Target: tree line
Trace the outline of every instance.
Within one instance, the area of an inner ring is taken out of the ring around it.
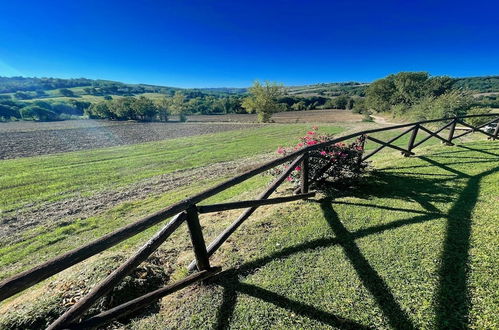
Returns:
[[[400,72],[375,81],[368,86],[362,111],[382,112],[389,113],[396,117],[407,119],[423,120],[430,119],[445,118],[464,115],[470,112],[476,114],[490,112],[485,99],[474,98],[469,90],[455,86],[457,80],[446,76],[439,76],[431,77],[427,72]],[[494,106],[493,102],[487,103]]]

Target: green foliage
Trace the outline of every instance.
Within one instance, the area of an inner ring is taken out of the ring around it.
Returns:
[[[499,92],[499,76],[487,76],[483,77],[478,77],[460,78],[456,79],[455,86],[457,88],[467,89],[479,92]]]
[[[468,110],[471,106],[473,102],[472,96],[466,92],[456,90],[452,90],[437,97],[426,97],[422,99],[410,109],[410,116],[418,120],[425,120],[443,118],[447,118],[465,115]]]
[[[273,113],[283,111],[285,106],[281,103],[278,102],[279,97],[283,95],[283,86],[275,83],[267,82],[263,85],[256,80],[254,84],[249,90],[251,95],[244,99],[242,106],[251,113],[257,113],[259,122],[269,122]]]
[[[20,119],[21,117],[19,110],[15,107],[9,106],[10,105],[0,103],[0,120],[6,121],[12,119],[10,118],[15,118]]]
[[[354,104],[352,110],[353,113],[367,113],[368,111],[365,98],[356,98],[354,102]]]
[[[69,89],[65,88],[61,89],[59,89],[59,93],[63,96],[68,97],[75,97],[75,95],[73,91]]]
[[[51,110],[50,110],[46,108],[34,105],[22,108],[21,113],[23,119],[31,119],[37,121],[50,121],[57,120],[57,114]]]
[[[187,119],[186,113],[187,109],[186,101],[185,96],[183,93],[176,91],[178,92],[175,92],[174,96],[170,98],[170,113],[174,115],[178,115],[181,122],[185,122]]]
[[[419,102],[426,97],[438,97],[451,89],[453,81],[450,77],[429,77],[428,73],[424,72],[401,72],[394,75],[390,75],[385,78],[376,81],[369,85],[366,91],[366,98],[367,106],[371,109],[378,112],[387,112],[392,111],[392,107],[399,104],[403,104],[408,108]]]
[[[471,117],[473,118],[468,118],[467,117],[466,122],[473,126],[478,126],[486,123],[491,120],[493,119],[489,117]],[[491,112],[492,110],[491,108],[487,108],[479,107],[475,106],[475,107],[470,108],[467,113],[467,115],[476,115],[487,114]]]
[[[30,93],[24,92],[16,92],[14,95],[15,98],[19,100],[26,100],[34,98],[32,97],[34,96]]]

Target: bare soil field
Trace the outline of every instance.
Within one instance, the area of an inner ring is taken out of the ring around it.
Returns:
[[[307,111],[294,111],[282,112],[274,114],[272,118],[275,123],[326,123],[349,122],[361,122],[363,115],[355,114],[347,110],[309,110]],[[230,114],[228,115],[197,115],[188,117],[190,122],[257,122],[257,118],[256,114]]]
[[[4,123],[0,125],[0,140],[2,144],[0,151],[0,159],[7,159],[65,152],[114,146],[125,145],[212,133],[256,127],[261,125],[247,123],[243,124],[235,123],[153,123],[121,122],[86,120],[74,120],[70,121],[43,123],[21,122]]]
[[[0,151],[0,159],[8,159],[98,148],[132,144],[206,134],[255,127],[260,127],[255,114],[231,114],[229,115],[194,115],[189,117],[189,122],[185,123],[174,122],[162,123],[141,123],[130,121],[85,120],[74,120],[55,122],[21,122],[0,123],[0,140],[2,144]],[[277,113],[273,117],[274,123],[344,123],[353,122],[357,123],[362,120],[362,116],[345,110],[309,110]]]

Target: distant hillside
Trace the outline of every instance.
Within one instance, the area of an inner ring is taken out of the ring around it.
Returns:
[[[134,95],[146,93],[156,93],[170,95],[179,90],[194,94],[200,92],[204,94],[217,96],[240,95],[247,93],[247,88],[204,88],[190,89],[144,84],[128,84],[120,82],[105,80],[95,80],[83,78],[70,79],[25,77],[0,77],[0,94],[23,92],[33,93],[32,97],[58,96],[55,90],[70,89],[77,95],[92,95],[96,96],[111,95]],[[300,96],[327,96],[332,97],[341,95],[358,96],[363,96],[369,83],[353,82],[344,82],[340,83],[322,83],[310,85],[294,86],[286,86],[289,95]],[[464,88],[479,92],[499,92],[499,76],[484,76],[479,77],[455,78],[454,88]]]
[[[477,77],[457,78],[453,88],[461,88],[468,89],[479,92],[483,93],[488,92],[499,92],[499,76],[485,76],[481,77]]]

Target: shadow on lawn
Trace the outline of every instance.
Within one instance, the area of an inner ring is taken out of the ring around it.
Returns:
[[[417,178],[386,172],[378,172],[372,176],[358,189],[349,191],[348,195],[368,199],[374,196],[416,201],[424,210],[414,210],[359,203],[352,203],[335,201],[329,197],[319,202],[325,218],[336,237],[323,238],[286,248],[276,253],[245,264],[238,268],[225,271],[216,276],[213,281],[224,288],[223,301],[218,310],[216,328],[228,328],[236,305],[238,293],[244,293],[306,317],[337,327],[347,329],[365,329],[369,327],[322,310],[310,305],[296,301],[254,285],[240,282],[239,278],[249,275],[273,260],[286,257],[302,251],[335,245],[341,246],[361,280],[374,298],[391,326],[397,329],[415,329],[408,315],[397,302],[389,287],[364,256],[354,241],[359,238],[408,225],[429,221],[443,217],[447,218],[447,227],[443,244],[438,290],[435,295],[436,309],[435,328],[467,328],[470,303],[467,285],[469,251],[472,212],[478,200],[480,183],[483,178],[498,171],[499,167],[471,176],[448,166],[459,163],[444,164],[430,158],[422,156],[418,158],[428,163],[428,166],[437,167],[451,173],[450,176],[441,179]],[[339,218],[333,208],[334,204],[372,207],[392,211],[415,213],[419,215],[386,224],[349,232]],[[431,202],[453,203],[448,212],[444,215]],[[465,189],[453,188],[445,182],[456,179],[465,180]],[[462,146],[457,146],[473,151],[499,156],[489,152]]]

